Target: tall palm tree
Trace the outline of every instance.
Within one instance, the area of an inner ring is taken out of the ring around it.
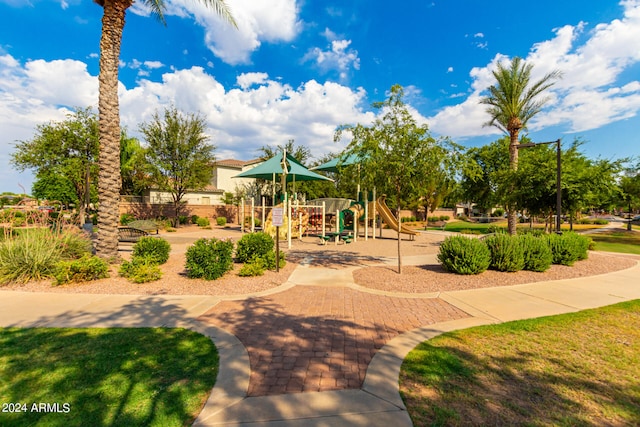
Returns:
[[[487,110],[491,118],[484,126],[494,126],[508,134],[510,139],[509,152],[509,162],[511,171],[517,170],[518,164],[518,139],[520,130],[526,129],[528,121],[537,114],[548,101],[550,97],[539,97],[540,94],[552,86],[557,79],[561,77],[561,72],[557,70],[546,75],[536,82],[531,84],[531,72],[533,68],[533,64],[526,64],[520,57],[515,57],[511,62],[510,66],[506,67],[503,63],[499,63],[493,74],[497,83],[488,88],[489,96],[482,98],[480,103],[488,105]],[[510,234],[516,234],[516,212],[514,206],[508,206],[508,229]]]
[[[124,27],[126,10],[133,4],[133,0],[95,0],[96,3],[103,7],[102,30],[100,44],[99,99],[98,103],[100,143],[98,184],[99,200],[99,208],[98,212],[100,225],[96,247],[97,254],[104,258],[116,258],[118,242],[117,228],[119,213],[119,196],[121,183],[120,170],[120,126],[118,88],[118,71],[121,41]],[[206,5],[210,7],[225,20],[235,26],[235,22],[224,0],[200,0]],[[165,0],[141,0],[159,20],[164,23]]]

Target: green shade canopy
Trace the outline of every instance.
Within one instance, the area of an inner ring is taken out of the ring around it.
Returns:
[[[330,172],[337,172],[340,168],[360,163],[362,162],[362,158],[353,152],[352,154],[339,156],[321,165],[311,168],[311,170],[316,170]]]
[[[234,178],[255,178],[267,180],[271,180],[281,176],[283,173],[282,160],[282,156],[278,155],[271,158],[251,169],[234,176]],[[289,182],[319,180],[334,181],[329,178],[309,170],[291,155],[286,154],[287,164],[286,180]]]

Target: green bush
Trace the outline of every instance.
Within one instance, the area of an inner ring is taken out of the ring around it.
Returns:
[[[446,238],[441,245],[437,258],[445,270],[458,274],[478,274],[483,272],[489,267],[491,260],[491,255],[487,246],[484,242],[474,238],[469,238],[462,236],[452,236]]]
[[[261,257],[265,264],[267,269],[274,270],[276,267],[276,258],[275,249],[266,254]],[[284,268],[286,264],[285,257],[285,253],[282,251],[280,251],[279,262],[278,268]]]
[[[577,260],[583,260],[588,258],[588,251],[591,245],[592,240],[590,237],[575,233],[576,232],[564,232],[562,235],[563,239],[567,240],[570,247],[575,248],[577,255]]]
[[[135,216],[133,214],[127,213],[123,213],[120,217],[120,221],[119,221],[121,225],[127,225],[133,221],[135,220]]]
[[[0,243],[0,283],[4,284],[12,282],[19,283],[25,283],[32,280],[40,280],[52,277],[58,262],[62,261],[62,249],[57,243],[54,235],[47,229],[34,229],[27,233],[21,233]]]
[[[60,247],[61,251],[61,257],[63,260],[76,259],[92,252],[92,242],[82,231],[76,228],[67,228],[52,232],[57,236],[57,243]]]
[[[74,229],[65,229],[53,231],[47,228],[35,228],[33,229],[26,229],[14,235],[0,243],[0,283],[16,282],[21,283],[53,277],[58,262],[79,258],[91,251],[91,243],[81,232]]]
[[[189,221],[190,218],[188,216],[184,215],[180,215],[179,217],[178,215],[178,223],[181,225],[186,225]]]
[[[147,258],[157,264],[163,264],[167,262],[171,248],[169,242],[164,239],[150,236],[146,236],[141,238],[134,244],[132,256],[134,258]]]
[[[227,220],[226,217],[217,217],[216,220],[217,225],[220,226],[225,226],[227,224]]]
[[[524,258],[524,270],[539,272],[544,272],[551,266],[553,259],[551,250],[544,237],[531,234],[518,235],[522,246]]]
[[[129,279],[135,283],[144,283],[159,280],[162,276],[162,272],[158,264],[151,258],[143,256],[133,257],[131,261],[124,261],[121,265],[119,271],[119,275]]]
[[[199,216],[194,214],[195,215],[192,215],[190,219],[192,224],[197,224],[197,219],[198,221]]]
[[[54,285],[58,285],[71,282],[82,282],[100,279],[109,277],[109,264],[104,260],[95,256],[87,254],[78,259],[67,261],[63,261],[58,263],[54,271]]]
[[[214,280],[220,277],[233,268],[233,261],[232,256],[234,244],[229,240],[220,240],[213,238],[208,239],[199,239],[193,245],[188,248],[186,255],[186,264],[187,274],[189,278],[203,278],[207,280]]]
[[[522,270],[524,266],[524,254],[520,241],[517,237],[504,233],[497,233],[485,239],[485,243],[489,249],[491,256],[490,268],[500,271],[507,272],[514,272]]]
[[[578,224],[584,224],[586,225],[595,223],[593,221],[587,218],[582,218],[584,219],[577,220]]]
[[[604,219],[595,219],[593,222],[594,224],[599,225],[605,225],[609,223],[609,221]]]
[[[270,252],[273,252],[274,244],[273,238],[269,234],[262,232],[257,232],[255,233],[246,234],[237,242],[236,259],[240,262],[248,262],[255,257],[262,257]]]
[[[442,215],[439,217],[440,221],[447,221],[451,218],[447,215]]]
[[[205,227],[210,226],[210,222],[208,218],[200,217],[196,220],[196,224],[200,227]]]
[[[547,242],[551,250],[553,258],[553,264],[557,264],[571,266],[577,261],[582,259],[586,259],[588,255],[589,241],[587,237],[571,232],[566,232],[561,235],[555,234],[551,234],[546,237]]]
[[[262,276],[266,269],[266,264],[263,258],[256,257],[249,262],[245,263],[237,275],[244,277]]]

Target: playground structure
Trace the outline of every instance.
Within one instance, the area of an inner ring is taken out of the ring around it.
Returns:
[[[284,208],[283,224],[280,228],[280,240],[287,240],[290,249],[292,239],[301,239],[305,236],[312,236],[320,238],[321,243],[326,243],[331,240],[338,242],[350,243],[362,237],[366,240],[376,238],[377,217],[391,229],[409,236],[412,241],[417,232],[400,225],[386,204],[385,195],[373,200],[357,202],[351,199],[339,199],[333,198],[317,199],[305,204],[292,201],[285,196],[285,200],[274,207]],[[252,199],[249,205],[243,200],[241,206],[242,218],[246,216],[246,208],[250,206],[249,223],[245,225],[245,221],[241,221],[242,232],[249,231],[253,232],[261,230],[275,238],[276,228],[273,224],[272,215],[273,207],[265,206],[264,198],[261,206],[256,206]],[[261,226],[256,225],[259,217]]]

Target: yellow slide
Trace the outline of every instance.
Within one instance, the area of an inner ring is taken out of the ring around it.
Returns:
[[[386,204],[384,195],[378,198],[376,205],[376,209],[380,215],[383,221],[393,230],[398,231],[398,223],[395,218],[393,214]],[[412,236],[418,235],[418,233],[405,227],[400,226],[400,233],[406,234]],[[374,202],[371,202],[368,207],[370,215],[372,212],[372,206]]]

